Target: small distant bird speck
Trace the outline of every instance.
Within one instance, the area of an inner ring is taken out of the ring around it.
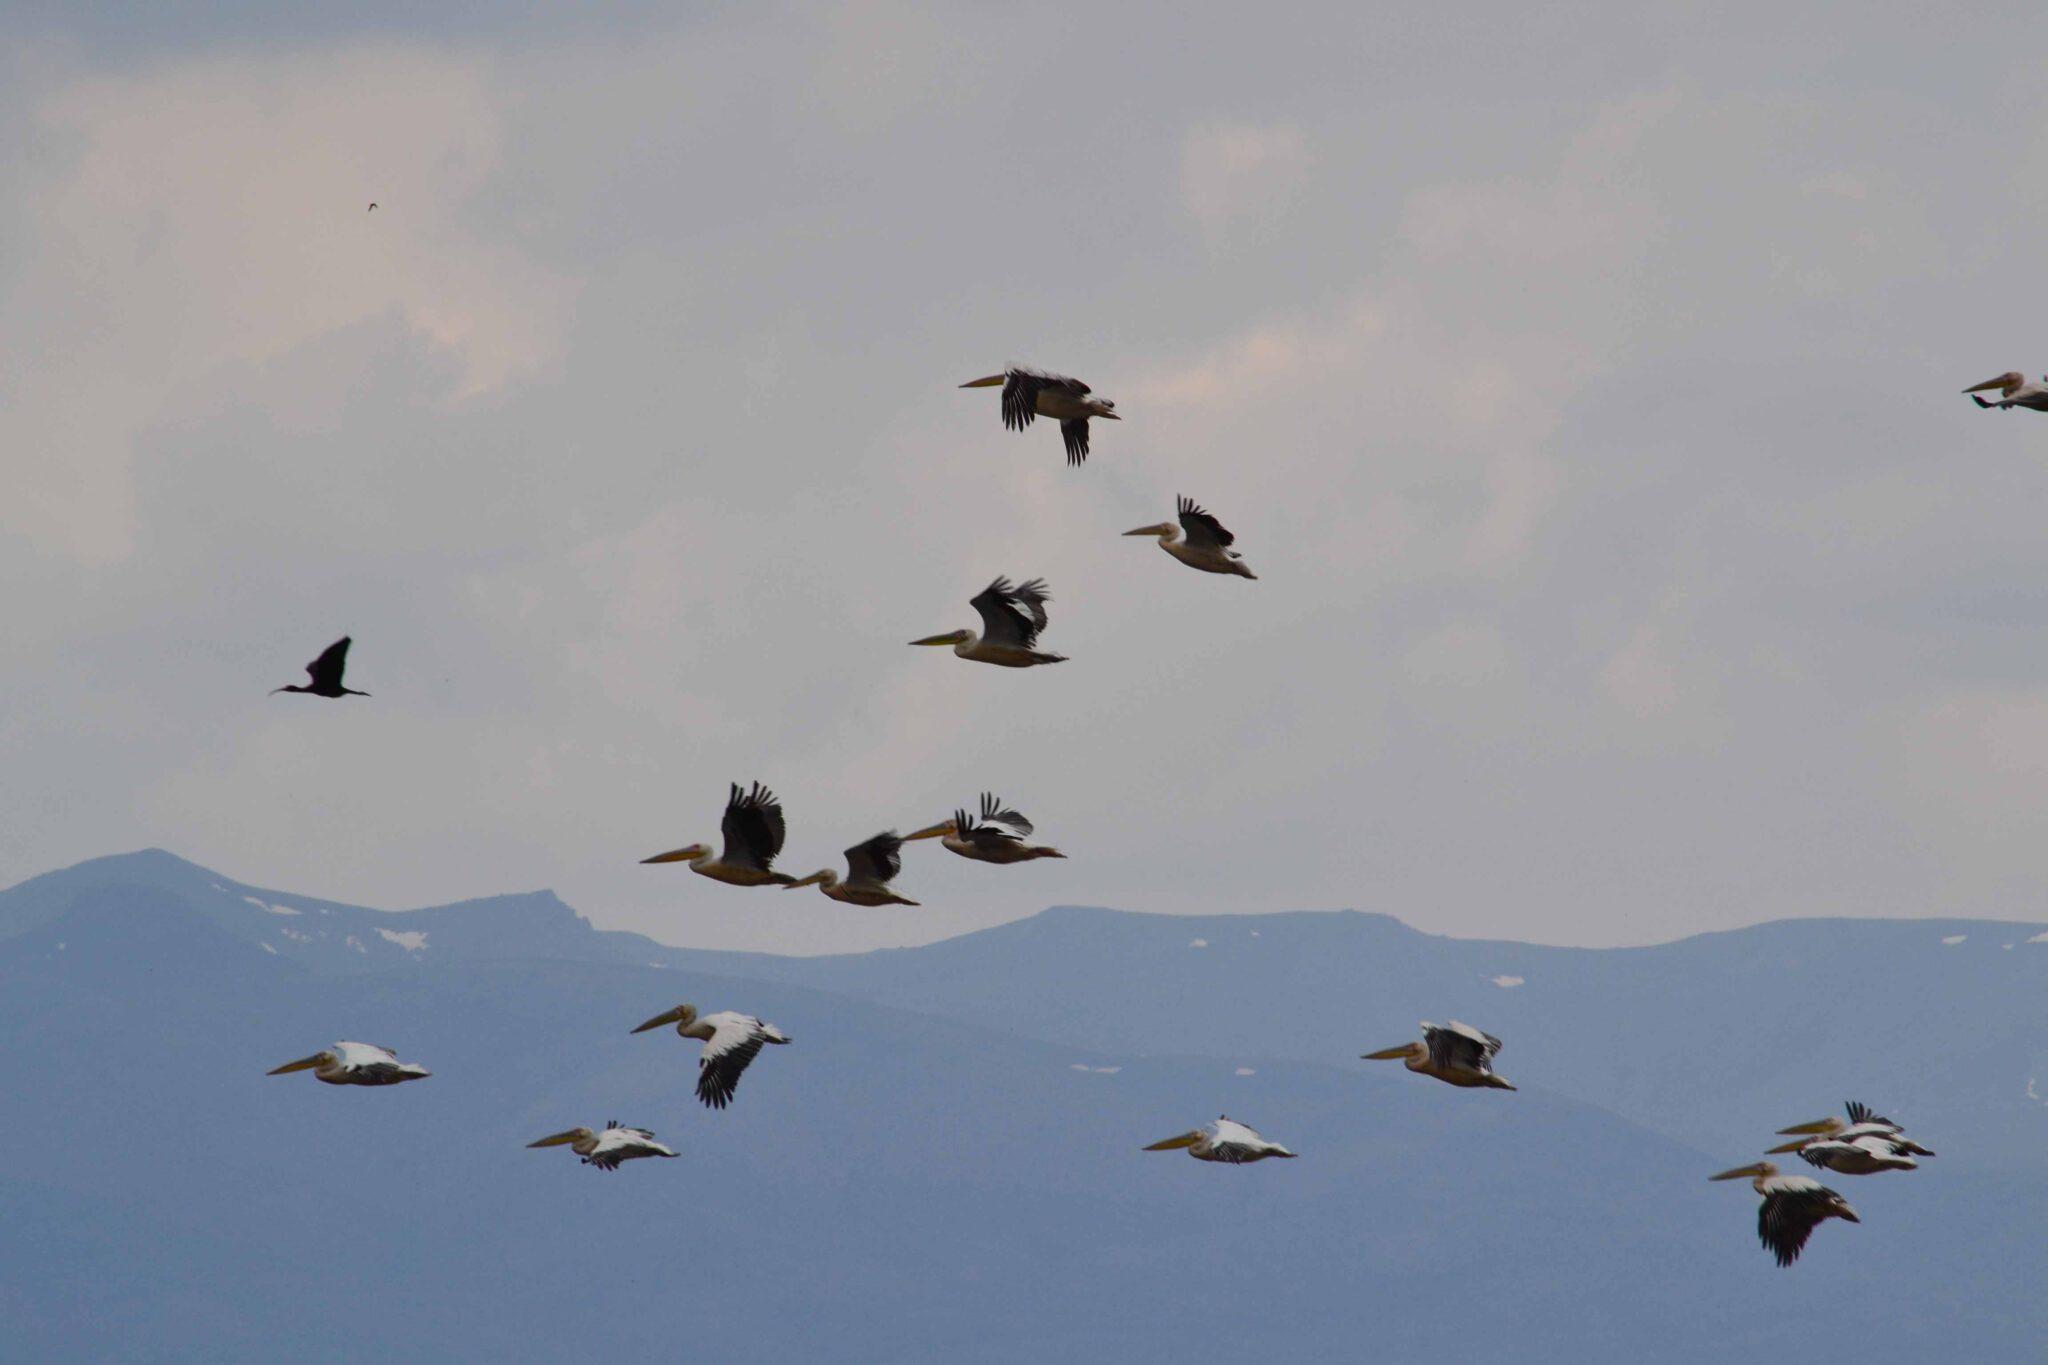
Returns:
[[[373,212],[378,208],[378,204],[375,202],[371,202],[368,206],[367,212]]]

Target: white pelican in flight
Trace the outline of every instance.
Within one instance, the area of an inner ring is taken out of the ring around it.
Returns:
[[[272,1069],[268,1075],[280,1075],[311,1069],[316,1080],[334,1085],[384,1086],[427,1077],[432,1074],[419,1064],[400,1062],[391,1050],[358,1042],[340,1041],[323,1051]]]
[[[581,1126],[526,1144],[530,1149],[567,1145],[587,1164],[603,1171],[614,1171],[624,1161],[639,1158],[655,1157],[674,1158],[678,1153],[656,1140],[653,1132],[645,1129],[621,1126],[616,1120],[610,1120],[602,1133]]]
[[[1871,1133],[1852,1137],[1807,1137],[1767,1150],[1769,1154],[1795,1153],[1815,1167],[1849,1175],[1866,1175],[1891,1170],[1916,1170],[1918,1164],[1900,1141],[1887,1136]]]
[[[1005,429],[1022,430],[1042,415],[1059,421],[1069,466],[1079,466],[1090,452],[1090,419],[1096,417],[1120,421],[1113,402],[1093,396],[1089,385],[1076,379],[1025,367],[1011,367],[1002,373],[962,384],[961,388],[1003,386],[1001,405]]]
[[[2009,409],[2016,406],[2039,410],[2048,410],[2048,383],[2029,382],[2019,371],[2006,373],[1964,390],[1980,408]],[[2000,390],[2002,396],[1996,400],[1987,400],[1976,395],[1981,391],[1995,388]]]
[[[1860,1219],[1841,1194],[1806,1176],[1781,1174],[1773,1163],[1761,1162],[1714,1175],[1710,1180],[1719,1181],[1753,1177],[1753,1186],[1762,1197],[1758,1218],[1758,1232],[1761,1243],[1772,1252],[1780,1266],[1788,1267],[1795,1262],[1814,1228],[1831,1217],[1860,1223]]]
[[[1126,532],[1125,536],[1156,536],[1160,548],[1182,563],[1204,572],[1239,576],[1255,580],[1257,576],[1246,565],[1241,555],[1229,548],[1236,538],[1216,518],[1187,497],[1177,497],[1178,525],[1168,522],[1142,527]]]
[[[848,867],[848,876],[842,881],[836,872],[828,868],[793,883],[790,890],[816,884],[827,897],[843,903],[872,907],[887,905],[916,906],[920,904],[896,893],[889,884],[901,871],[900,848],[906,840],[889,830],[843,851]]]
[[[780,801],[757,781],[747,791],[733,783],[721,823],[723,850],[715,856],[709,846],[699,843],[643,859],[643,864],[687,862],[693,872],[727,884],[746,887],[770,885],[791,886],[796,879],[771,869],[774,858],[782,851],[786,836],[786,823]]]
[[[953,818],[915,832],[906,838],[913,840],[940,837],[944,847],[963,857],[998,864],[1009,864],[1044,858],[1064,859],[1067,855],[1054,848],[1029,844],[1024,841],[1035,829],[1034,825],[1017,810],[1003,807],[1000,799],[991,793],[981,794],[979,823],[964,809],[957,809]]]
[[[1267,1140],[1248,1125],[1220,1116],[1217,1120],[1198,1129],[1146,1146],[1145,1151],[1186,1149],[1189,1155],[1197,1160],[1238,1164],[1247,1164],[1271,1157],[1294,1158],[1297,1154],[1282,1145]]]
[[[979,636],[971,630],[962,629],[909,642],[914,646],[952,646],[957,656],[968,660],[1018,668],[1066,661],[1065,656],[1035,650],[1038,637],[1049,621],[1044,604],[1051,598],[1043,579],[1032,579],[1015,586],[1005,577],[999,577],[969,601],[983,620],[984,632]]]
[[[1874,1114],[1868,1106],[1855,1101],[1845,1103],[1846,1119],[1832,1117],[1780,1129],[1779,1135],[1816,1135],[1838,1141],[1854,1141],[1868,1137],[1882,1138],[1907,1156],[1933,1157],[1935,1152],[1906,1137],[1902,1126],[1885,1117]],[[1801,1145],[1796,1143],[1775,1150],[1780,1151],[1797,1150]]]
[[[1492,1060],[1502,1048],[1502,1040],[1454,1020],[1442,1028],[1426,1021],[1421,1024],[1423,1040],[1362,1055],[1365,1060],[1404,1060],[1407,1069],[1463,1088],[1517,1089],[1492,1070]]]
[[[757,1018],[728,1011],[699,1016],[693,1005],[682,1004],[635,1027],[634,1034],[673,1024],[681,1037],[704,1041],[696,1093],[702,1104],[721,1110],[732,1101],[740,1076],[766,1044],[787,1044],[792,1040],[774,1026]]]

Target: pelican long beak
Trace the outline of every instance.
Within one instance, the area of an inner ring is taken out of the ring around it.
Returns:
[[[1162,1151],[1188,1148],[1201,1139],[1202,1133],[1199,1129],[1185,1134],[1148,1145],[1142,1150],[1149,1151]]]
[[[703,855],[705,851],[702,845],[693,845],[659,854],[640,860],[642,864],[662,864],[691,861]]]
[[[822,870],[790,883],[785,890],[802,888],[821,884],[834,874],[829,870]]]
[[[1776,1154],[1795,1153],[1801,1151],[1807,1143],[1807,1139],[1801,1139],[1767,1149],[1766,1154]]]
[[[959,386],[963,388],[986,387],[999,386],[1005,384],[1008,376],[1004,374],[998,374],[965,383]]]
[[[686,1005],[680,1005],[645,1022],[630,1031],[635,1034],[655,1029],[678,1022],[690,1007]]]
[[[1400,1046],[1386,1049],[1367,1054],[1363,1054],[1361,1059],[1370,1060],[1394,1060],[1405,1059],[1410,1053],[1410,1046],[1405,1044]]]
[[[1830,1132],[1835,1122],[1831,1117],[1777,1130],[1779,1135],[1809,1135],[1824,1134]]]
[[[282,1065],[265,1074],[276,1076],[311,1069],[320,1065],[324,1059],[322,1054],[317,1054]]]
[[[527,1144],[527,1148],[542,1148],[570,1144],[577,1140],[580,1134],[577,1130],[564,1131]]]
[[[1122,533],[1125,536],[1162,536],[1170,533],[1174,529],[1170,524],[1162,523],[1138,528]]]
[[[920,840],[950,835],[956,832],[956,826],[953,821],[947,820],[903,836],[906,842]]]
[[[1751,1178],[1763,1174],[1762,1164],[1754,1164],[1740,1168],[1736,1168],[1709,1177],[1710,1181],[1724,1181],[1738,1179]]]
[[[1121,420],[1120,415],[1114,412],[1105,412],[1098,415],[1108,420]]]
[[[1851,1207],[1844,1204],[1837,1211],[1839,1217],[1847,1221],[1860,1224],[1860,1218]]]
[[[1991,389],[2003,389],[2015,376],[2008,373],[1969,387],[1961,392],[1968,394]]]
[[[944,634],[922,638],[908,643],[913,646],[940,646],[951,645],[957,642],[960,637],[956,631]]]

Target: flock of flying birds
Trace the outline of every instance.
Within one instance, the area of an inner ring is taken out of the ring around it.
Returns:
[[[977,810],[959,807],[951,817],[904,836],[887,830],[845,850],[846,876],[828,868],[799,879],[773,868],[787,838],[784,811],[775,795],[757,781],[747,788],[732,783],[721,823],[722,847],[695,843],[644,859],[647,864],[685,863],[697,874],[733,887],[817,888],[834,901],[869,907],[920,904],[894,891],[904,843],[935,838],[961,858],[999,865],[1066,856],[1056,849],[1030,843],[1033,822],[991,793],[982,793]],[[1051,596],[1042,578],[1015,584],[1000,576],[969,601],[982,620],[982,632],[963,629],[911,641],[914,646],[950,646],[961,659],[1016,668],[1063,662],[1065,657],[1036,649]],[[1779,1130],[1795,1140],[1768,1150],[1771,1155],[1793,1153],[1815,1168],[1855,1176],[1918,1168],[1916,1158],[1935,1155],[1892,1122],[1851,1101],[1845,1119],[1832,1117]],[[703,1043],[696,1094],[705,1107],[721,1110],[733,1101],[741,1075],[767,1045],[787,1045],[791,1038],[765,1020],[731,1011],[704,1014],[686,1002],[645,1021],[634,1034],[672,1026],[680,1037]],[[1750,1178],[1759,1197],[1758,1237],[1782,1267],[1794,1264],[1814,1229],[1827,1219],[1862,1221],[1842,1195],[1808,1176],[1782,1173],[1773,1162],[1761,1161],[1709,1177],[1715,1181]],[[961,387],[1002,387],[1001,410],[1005,428],[1022,431],[1041,415],[1058,422],[1070,467],[1088,458],[1092,419],[1121,420],[1112,401],[1099,398],[1080,380],[1028,368],[1015,367]],[[1423,1022],[1421,1039],[1363,1055],[1365,1060],[1402,1061],[1408,1070],[1460,1088],[1515,1090],[1492,1066],[1503,1041],[1454,1019],[1443,1026]],[[1257,578],[1232,547],[1234,536],[1192,499],[1177,499],[1177,519],[1124,533],[1156,537],[1161,548],[1185,565],[1210,573]],[[337,1085],[384,1086],[427,1077],[431,1073],[381,1047],[345,1041],[269,1072],[273,1075],[310,1070],[319,1081]],[[1243,1123],[1221,1116],[1209,1124],[1147,1146],[1146,1151],[1185,1150],[1196,1160],[1236,1165],[1298,1155]],[[568,1146],[586,1164],[609,1171],[628,1159],[677,1156],[651,1130],[609,1122],[602,1131],[580,1126],[537,1139],[530,1147]],[[2048,410],[2048,387],[2014,371],[1964,390],[1980,408]],[[333,698],[370,695],[342,685],[351,639],[343,636],[308,665],[309,684],[274,689]],[[1996,388],[2002,397],[1987,401],[1978,393]]]

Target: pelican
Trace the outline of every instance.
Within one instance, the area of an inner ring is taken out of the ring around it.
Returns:
[[[1067,855],[1054,848],[1027,844],[1024,839],[1034,832],[1034,825],[1018,811],[1003,807],[999,798],[985,791],[981,796],[979,823],[964,809],[957,810],[953,818],[914,832],[906,838],[912,840],[940,837],[944,847],[963,857],[998,864],[1009,864],[1044,858],[1064,859]]]
[[[1831,1117],[1781,1129],[1779,1135],[1815,1135],[1838,1140],[1854,1141],[1864,1137],[1874,1136],[1887,1140],[1903,1154],[1914,1156],[1933,1157],[1935,1152],[1906,1137],[1902,1126],[1882,1116],[1875,1115],[1868,1106],[1855,1101],[1845,1103],[1846,1119]],[[1800,1144],[1789,1144],[1779,1151],[1796,1149]]]
[[[1234,543],[1234,536],[1213,516],[1190,499],[1183,496],[1177,498],[1178,526],[1171,522],[1142,527],[1126,532],[1125,536],[1156,536],[1160,548],[1182,563],[1205,572],[1240,576],[1255,580],[1257,576],[1248,568],[1240,554],[1227,548]]]
[[[1035,650],[1038,635],[1049,624],[1044,604],[1051,599],[1044,580],[1035,578],[1015,586],[1005,577],[999,577],[969,601],[983,619],[984,633],[978,637],[972,630],[962,629],[909,642],[914,646],[952,646],[957,656],[968,660],[1018,668],[1066,661],[1065,656]]]
[[[1773,1253],[1780,1267],[1794,1264],[1814,1228],[1827,1219],[1838,1218],[1860,1223],[1860,1218],[1841,1195],[1806,1176],[1781,1174],[1773,1163],[1761,1162],[1714,1175],[1710,1180],[1719,1181],[1753,1177],[1753,1187],[1763,1197],[1757,1220],[1760,1242]]]
[[[582,1163],[604,1171],[616,1170],[622,1161],[651,1157],[675,1158],[679,1153],[656,1141],[654,1133],[645,1129],[621,1126],[616,1120],[609,1120],[601,1133],[581,1126],[528,1143],[529,1149],[567,1145],[582,1159]]]
[[[1899,1140],[1876,1134],[1865,1134],[1851,1138],[1807,1137],[1768,1150],[1768,1154],[1795,1153],[1815,1167],[1849,1175],[1866,1175],[1891,1170],[1917,1170],[1918,1164]]]
[[[727,884],[746,887],[795,884],[794,877],[772,870],[772,862],[780,852],[786,839],[786,824],[781,804],[771,791],[756,782],[745,792],[737,783],[731,784],[728,803],[721,822],[723,849],[716,857],[706,844],[694,844],[641,860],[644,865],[686,861],[693,872]]]
[[[272,690],[270,696],[283,692],[311,694],[335,700],[347,695],[369,696],[369,693],[346,688],[342,682],[348,652],[352,643],[351,637],[345,636],[329,646],[313,661],[305,667],[310,681],[305,685],[288,685]]]
[[[1517,1089],[1492,1071],[1491,1062],[1504,1045],[1500,1039],[1452,1019],[1444,1028],[1425,1021],[1421,1025],[1423,1040],[1362,1055],[1365,1060],[1404,1060],[1407,1069],[1463,1088]]]
[[[1297,1154],[1283,1146],[1265,1139],[1251,1127],[1220,1115],[1218,1120],[1192,1131],[1148,1145],[1146,1151],[1185,1149],[1193,1159],[1232,1164],[1246,1164],[1272,1157],[1293,1159]]]
[[[1079,466],[1089,455],[1089,420],[1094,417],[1121,421],[1112,401],[1092,396],[1090,386],[1080,380],[1025,367],[1011,367],[1002,373],[962,384],[963,388],[1002,386],[1002,415],[1006,429],[1021,431],[1041,415],[1059,420],[1069,466]]]
[[[826,896],[843,903],[872,907],[891,905],[918,906],[917,902],[898,895],[888,885],[901,871],[900,849],[905,840],[892,830],[844,850],[849,872],[844,882],[832,869],[824,869],[793,883],[789,889],[817,885]]]
[[[2014,371],[2003,374],[1964,390],[1980,408],[2009,409],[2016,406],[2039,410],[2048,410],[2048,383],[2029,382],[2021,372]],[[2001,399],[1988,401],[1977,395],[1981,390],[1999,388]]]
[[[311,1069],[316,1080],[334,1085],[384,1086],[427,1077],[432,1074],[418,1064],[400,1062],[391,1050],[358,1042],[340,1041],[328,1049],[273,1069],[266,1074],[275,1076]]]
[[[702,1040],[705,1044],[700,1061],[700,1074],[696,1088],[697,1097],[708,1107],[722,1110],[732,1101],[740,1076],[765,1044],[787,1044],[792,1040],[773,1025],[751,1016],[728,1011],[699,1016],[694,1006],[685,1003],[661,1014],[632,1029],[635,1034],[673,1024],[680,1037]]]

